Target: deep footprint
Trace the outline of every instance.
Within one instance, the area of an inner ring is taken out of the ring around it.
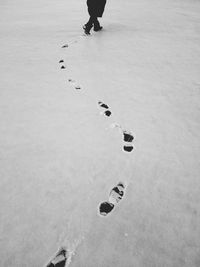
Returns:
[[[125,131],[121,132],[123,133],[123,141],[125,142],[123,148],[124,151],[126,152],[130,152],[132,151],[134,147],[133,148],[132,141],[134,140],[134,136],[129,132]]]
[[[100,204],[99,209],[99,211],[100,215],[105,216],[106,216],[114,209],[115,205],[119,203],[119,201],[121,201],[124,195],[125,187],[125,185],[121,182],[120,182],[114,187],[113,187],[109,194],[109,200]]]
[[[110,191],[109,198],[109,202],[113,204],[114,205],[118,203],[119,203],[120,199],[121,201],[124,195],[125,186],[124,184],[120,182],[121,183],[116,184],[118,185],[111,189],[113,190]]]
[[[124,141],[127,142],[132,142],[134,139],[133,135],[131,135],[131,134],[126,132],[125,130],[123,133],[124,137]]]
[[[131,152],[134,148],[132,144],[133,139],[134,141],[134,137],[129,131],[128,133],[125,129],[124,131],[121,126],[117,123],[112,123],[110,127],[113,128],[118,128],[121,135],[122,133],[123,135],[123,142],[126,142],[124,143],[123,144],[123,150],[127,152]]]
[[[59,63],[63,63],[64,65],[64,60],[62,58],[59,62]],[[61,69],[65,69],[66,68],[63,64],[61,67]]]
[[[107,117],[111,116],[112,113],[111,112],[109,109],[108,105],[107,105],[104,103],[100,101],[98,103],[100,107],[104,108],[105,109],[107,110],[105,112],[104,110],[104,115],[109,116]]]
[[[109,117],[110,115],[111,117],[111,111],[108,110],[104,112],[105,115]]]
[[[66,249],[62,248],[56,253],[56,255],[55,256],[46,267],[65,267],[66,262],[67,258],[67,253]]]
[[[99,207],[99,211],[100,215],[105,216],[106,216],[113,210],[114,206],[115,205],[109,202],[104,202],[102,203],[101,203]]]
[[[124,151],[129,152],[131,152],[132,151],[134,147],[131,145],[124,145],[123,147]]]
[[[110,108],[105,104],[100,101],[97,103],[102,107],[106,109]]]

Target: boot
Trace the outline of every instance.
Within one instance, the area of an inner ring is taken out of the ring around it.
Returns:
[[[93,30],[97,32],[98,31],[102,30],[103,28],[104,27],[100,26],[100,24],[98,20],[95,22],[94,21],[94,26]]]
[[[94,25],[90,25],[86,24],[83,26],[84,32],[86,35],[90,35],[90,31],[93,26]]]
[[[94,27],[94,31],[96,32],[99,31],[100,31],[104,28],[101,26],[97,26],[99,27]]]

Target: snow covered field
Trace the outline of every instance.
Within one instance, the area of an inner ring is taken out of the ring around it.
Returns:
[[[87,37],[82,36],[82,26],[88,19],[85,0],[33,0],[0,0],[0,9],[0,184],[1,188],[0,203],[0,267],[44,267],[53,256],[60,246],[66,246],[69,250],[75,252],[69,267],[200,267],[200,98],[200,0],[108,0],[102,23],[104,30]],[[107,200],[111,188],[121,181],[127,184],[124,198],[107,217],[99,216],[98,207],[100,203]],[[134,135],[134,149],[131,153],[123,151],[123,137],[115,123]],[[110,117],[100,115],[102,108],[98,106],[98,101],[106,103],[112,113]],[[69,80],[73,80],[82,88],[77,91]],[[60,59],[64,60],[65,69],[61,69]],[[68,44],[66,48],[61,47]]]

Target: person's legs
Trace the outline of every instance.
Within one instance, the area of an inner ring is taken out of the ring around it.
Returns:
[[[96,18],[94,16],[90,16],[89,20],[88,21],[85,25],[89,26],[87,27],[92,27],[94,22]]]
[[[90,32],[90,31],[94,25],[94,31],[98,31],[102,30],[102,28],[104,27],[100,26],[100,24],[96,16],[90,16],[90,17],[88,21],[83,27],[85,34],[88,34],[89,36]]]
[[[100,26],[100,24],[97,18],[94,20],[94,31],[98,31],[103,30],[101,29],[104,27]]]
[[[88,21],[83,27],[83,28],[85,32],[85,34],[90,34],[90,31],[94,24],[94,22],[98,19],[94,16],[90,16],[89,20]]]

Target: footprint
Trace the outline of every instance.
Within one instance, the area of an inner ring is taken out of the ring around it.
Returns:
[[[61,47],[63,48],[68,48],[69,46],[70,45],[66,44]]]
[[[75,80],[72,79],[68,79],[68,81],[76,90],[80,90],[81,88],[81,86],[77,84]]]
[[[67,44],[63,45],[62,48],[68,48],[70,45],[78,42],[78,40],[73,40]]]
[[[132,142],[134,140],[134,136],[132,134],[125,131],[123,131],[124,139],[125,142]]]
[[[110,117],[112,113],[111,112],[109,109],[108,105],[107,105],[104,103],[100,101],[98,103],[100,107],[105,109],[107,109],[100,114],[103,114],[109,117],[109,115]]]
[[[46,267],[65,267],[65,266],[67,259],[68,255],[66,254],[68,254],[67,250],[63,247],[61,247],[58,251],[53,259],[48,263]]]
[[[109,202],[104,202],[102,203],[101,203],[99,207],[99,211],[100,215],[105,216],[106,216],[113,210],[114,206],[115,205]]]
[[[119,203],[120,199],[121,201],[124,195],[125,185],[123,183],[119,182],[110,192],[109,197],[109,202],[113,204],[113,205],[117,205],[115,204]]]
[[[118,128],[121,135],[122,133],[123,137],[123,150],[126,152],[131,152],[134,148],[132,144],[133,140],[134,140],[134,137],[132,133],[124,130],[122,128],[118,123],[113,123],[109,126],[112,128]]]
[[[64,65],[64,60],[62,59],[58,62],[61,63],[62,63],[61,69],[65,69],[66,67]]]
[[[125,143],[123,147],[123,150],[126,152],[130,152],[132,151],[134,147],[133,147],[132,143],[134,139],[134,136],[130,133],[126,132],[128,131],[123,131],[123,140]]]
[[[121,201],[124,195],[125,187],[125,185],[121,182],[120,182],[114,187],[113,187],[109,194],[109,200],[101,203],[99,206],[99,211],[100,215],[105,216],[106,216],[114,209],[115,205],[119,203],[119,201]]]
[[[124,145],[123,148],[123,150],[127,152],[131,152],[132,151],[134,147],[131,145]]]

